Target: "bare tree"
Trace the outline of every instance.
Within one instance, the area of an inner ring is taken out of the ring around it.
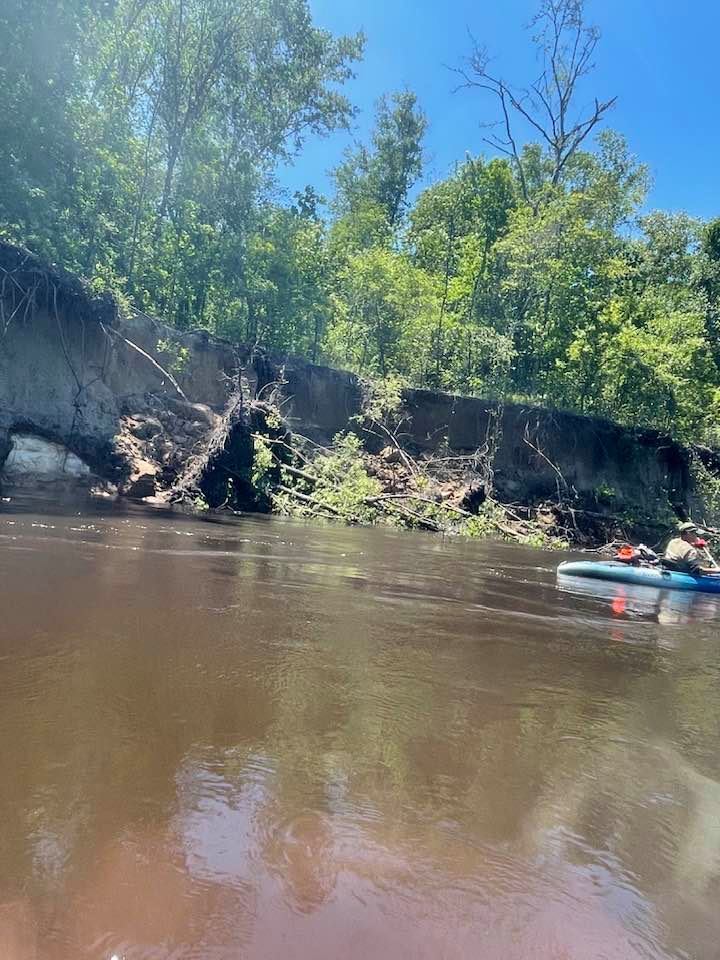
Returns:
[[[488,91],[497,97],[503,118],[496,124],[504,132],[484,138],[486,142],[512,158],[516,168],[525,200],[531,202],[528,180],[514,125],[518,121],[527,123],[536,131],[547,146],[552,162],[551,182],[555,186],[560,180],[569,160],[615,102],[616,97],[603,101],[596,98],[586,111],[576,109],[574,104],[581,80],[594,69],[593,57],[600,35],[598,27],[586,24],[584,17],[584,0],[541,0],[540,9],[530,24],[542,69],[539,76],[529,87],[519,88],[511,86],[491,70],[491,59],[486,48],[473,40],[474,49],[464,65],[457,70],[463,80],[461,87],[476,88]]]

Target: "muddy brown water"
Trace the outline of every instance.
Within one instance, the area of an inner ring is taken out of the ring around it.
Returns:
[[[0,509],[0,681],[0,959],[5,960],[276,960],[379,960],[383,958],[531,960],[712,960],[720,956],[720,603],[712,598],[555,583],[556,555],[501,545],[256,518],[221,521],[118,506],[73,504],[61,508],[13,500]]]

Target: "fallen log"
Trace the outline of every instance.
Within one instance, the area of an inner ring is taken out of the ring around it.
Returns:
[[[305,504],[314,508],[315,510],[322,509],[333,515],[352,522],[357,522],[356,518],[349,517],[338,509],[310,495],[304,494],[294,489],[278,483],[275,488],[276,490],[292,497]]]

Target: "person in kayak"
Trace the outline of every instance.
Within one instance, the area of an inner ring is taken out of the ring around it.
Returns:
[[[666,548],[662,562],[665,568],[675,572],[684,573],[696,576],[719,573],[717,568],[703,565],[703,557],[700,551],[695,545],[698,533],[698,527],[693,523],[688,521],[678,525],[676,536],[671,539]]]

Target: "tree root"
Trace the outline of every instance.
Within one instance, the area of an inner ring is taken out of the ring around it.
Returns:
[[[217,507],[228,504],[238,508],[251,509],[257,499],[250,478],[253,459],[253,449],[248,412],[241,391],[237,390],[230,398],[220,423],[207,440],[201,453],[190,460],[183,472],[171,488],[169,499],[174,502],[196,502],[200,499],[212,507]]]

